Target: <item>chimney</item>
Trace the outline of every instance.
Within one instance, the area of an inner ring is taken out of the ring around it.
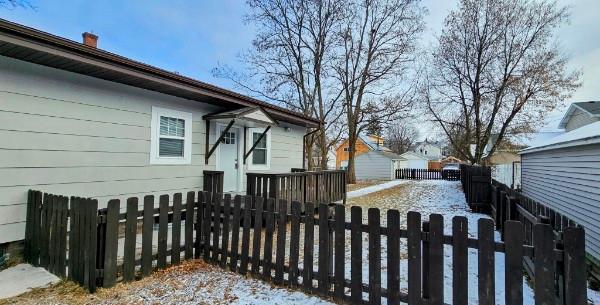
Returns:
[[[85,32],[82,34],[83,38],[83,44],[90,47],[97,48],[97,46],[98,36],[94,34],[87,32]]]

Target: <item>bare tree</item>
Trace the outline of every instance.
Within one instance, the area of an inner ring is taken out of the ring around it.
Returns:
[[[444,28],[433,53],[432,68],[426,80],[426,86],[423,91],[427,106],[434,119],[445,133],[458,156],[474,163],[481,163],[484,149],[492,134],[498,134],[489,154],[493,153],[506,134],[529,131],[535,128],[551,110],[564,102],[578,86],[579,73],[566,71],[567,60],[553,41],[553,31],[569,19],[568,8],[558,6],[556,1],[502,0],[461,0],[458,9],[450,13],[445,20]]]
[[[342,114],[341,107],[336,107],[340,99],[340,90],[332,84],[331,76],[326,68],[331,62],[337,37],[333,34],[342,19],[342,2],[334,0],[247,0],[251,11],[246,20],[256,25],[258,32],[254,40],[252,49],[242,55],[242,59],[250,68],[246,75],[239,74],[224,66],[214,69],[213,73],[217,76],[228,78],[251,93],[283,105],[288,108],[319,119],[322,127],[306,139],[308,167],[313,168],[313,152],[316,148],[320,151],[321,164],[327,164],[327,153],[337,142],[342,134],[337,121]]]
[[[391,149],[394,153],[401,154],[410,150],[419,137],[419,133],[417,129],[403,121],[399,121],[399,122],[392,124],[387,128],[386,140],[385,141],[387,147]]]
[[[346,6],[345,23],[340,31],[342,43],[335,68],[336,74],[343,91],[342,95],[348,128],[349,153],[348,168],[348,183],[355,183],[354,165],[355,147],[359,133],[366,127],[369,120],[385,124],[406,112],[412,101],[412,87],[401,85],[402,76],[406,76],[407,63],[412,62],[416,41],[423,28],[422,16],[424,11],[415,0],[358,0],[349,2]]]

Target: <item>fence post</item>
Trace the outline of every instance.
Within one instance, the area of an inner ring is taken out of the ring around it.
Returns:
[[[429,274],[430,268],[430,262],[429,260],[430,256],[429,241],[424,239],[422,241],[422,277],[423,281],[422,288],[422,294],[424,299],[429,299],[429,294],[430,278]],[[424,221],[422,224],[422,229],[423,233],[429,233],[429,221]]]
[[[564,265],[565,273],[564,280],[565,300],[564,304],[575,305],[583,305],[587,304],[587,287],[586,283],[587,269],[585,253],[585,234],[583,228],[568,227],[564,232]]]

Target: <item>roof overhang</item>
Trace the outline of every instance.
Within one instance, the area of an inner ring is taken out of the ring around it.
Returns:
[[[80,43],[0,19],[0,55],[50,67],[106,80],[196,101],[220,106],[229,109],[260,106],[275,119],[306,127],[318,127],[321,123],[317,120],[275,105],[183,76],[120,56],[103,50],[87,46]]]
[[[571,117],[576,110],[580,110],[582,112],[586,114],[590,117],[600,117],[600,115],[592,113],[586,109],[576,104],[578,103],[572,103],[569,107],[567,111],[559,123],[558,128],[564,129],[568,123]]]
[[[268,126],[275,126],[279,123],[261,107],[245,107],[243,108],[216,113],[210,114],[203,116],[203,120],[222,122],[228,122],[232,120],[235,120],[237,124],[241,124],[247,127]]]

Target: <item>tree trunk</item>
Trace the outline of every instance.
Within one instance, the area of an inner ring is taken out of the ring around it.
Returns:
[[[313,147],[314,143],[313,136],[311,135],[307,137],[306,136],[306,141],[305,146],[306,152],[307,166],[305,169],[309,171],[314,167],[313,154]]]
[[[355,165],[354,161],[355,157],[355,152],[356,140],[357,138],[355,134],[354,136],[354,130],[350,130],[349,135],[348,159],[347,174],[347,182],[348,184],[352,184],[356,183],[355,169]]]
[[[328,169],[327,161],[328,163],[328,145],[326,135],[324,130],[323,130],[319,132],[319,137],[320,157],[320,167],[323,171]]]

